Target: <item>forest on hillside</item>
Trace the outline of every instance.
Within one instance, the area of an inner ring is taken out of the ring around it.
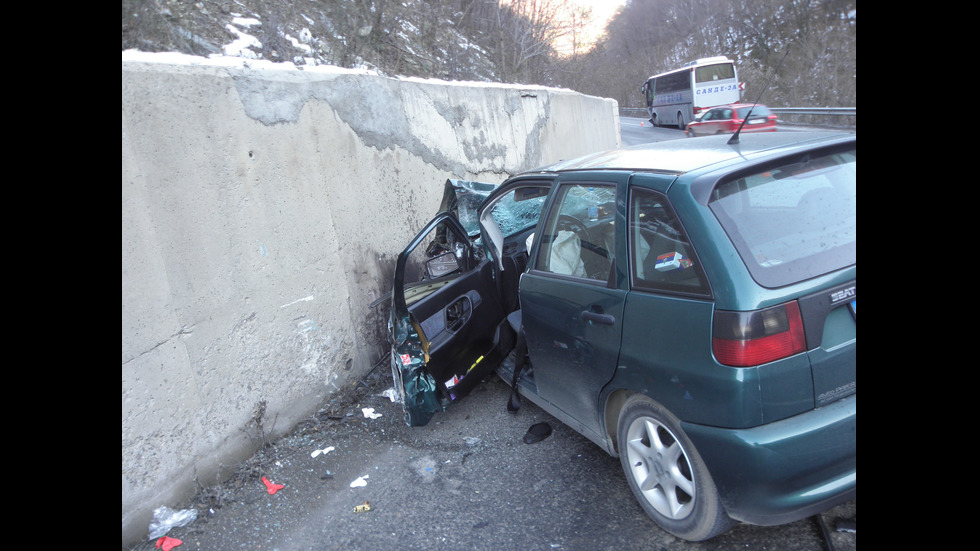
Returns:
[[[367,67],[385,75],[546,85],[571,89],[587,94],[616,99],[622,107],[642,107],[641,85],[647,77],[701,57],[724,55],[736,61],[746,100],[754,100],[766,89],[760,100],[772,106],[791,107],[819,106],[856,107],[856,0],[627,0],[596,41],[587,34],[592,13],[569,0],[122,0],[122,49],[181,52],[196,55],[236,55],[300,65],[334,65],[344,67]],[[230,54],[227,45],[246,36],[251,46]]]

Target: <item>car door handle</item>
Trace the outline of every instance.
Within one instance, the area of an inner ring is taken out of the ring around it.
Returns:
[[[452,332],[457,332],[468,320],[472,312],[472,304],[468,296],[463,296],[455,301],[447,307],[445,311],[447,328]]]
[[[604,325],[614,325],[615,319],[612,315],[598,313],[586,310],[581,313],[582,320],[593,322]]]

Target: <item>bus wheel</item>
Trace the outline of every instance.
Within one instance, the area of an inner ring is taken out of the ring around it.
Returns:
[[[685,130],[685,126],[683,118],[683,115],[679,112],[678,111],[677,118],[677,125],[678,129],[683,130]]]

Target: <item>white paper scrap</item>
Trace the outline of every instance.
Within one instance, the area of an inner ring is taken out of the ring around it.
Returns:
[[[351,483],[350,486],[352,488],[358,487],[362,487],[366,486],[367,483],[365,479],[366,479],[370,476],[369,475],[365,475],[361,477],[360,477]]]
[[[321,449],[314,450],[311,454],[311,457],[316,457],[321,454],[326,454],[334,450],[335,448],[334,446],[330,446],[326,448],[321,450]]]

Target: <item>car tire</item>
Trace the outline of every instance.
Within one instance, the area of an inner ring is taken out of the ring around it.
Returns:
[[[684,130],[686,126],[684,122],[683,115],[679,112],[678,111],[677,118],[677,125],[678,129],[683,130]]]
[[[715,486],[700,455],[680,426],[679,420],[662,406],[642,395],[636,395],[625,403],[619,418],[618,443],[620,459],[630,488],[646,513],[664,530],[687,541],[704,541],[727,531],[734,523],[726,514]]]

